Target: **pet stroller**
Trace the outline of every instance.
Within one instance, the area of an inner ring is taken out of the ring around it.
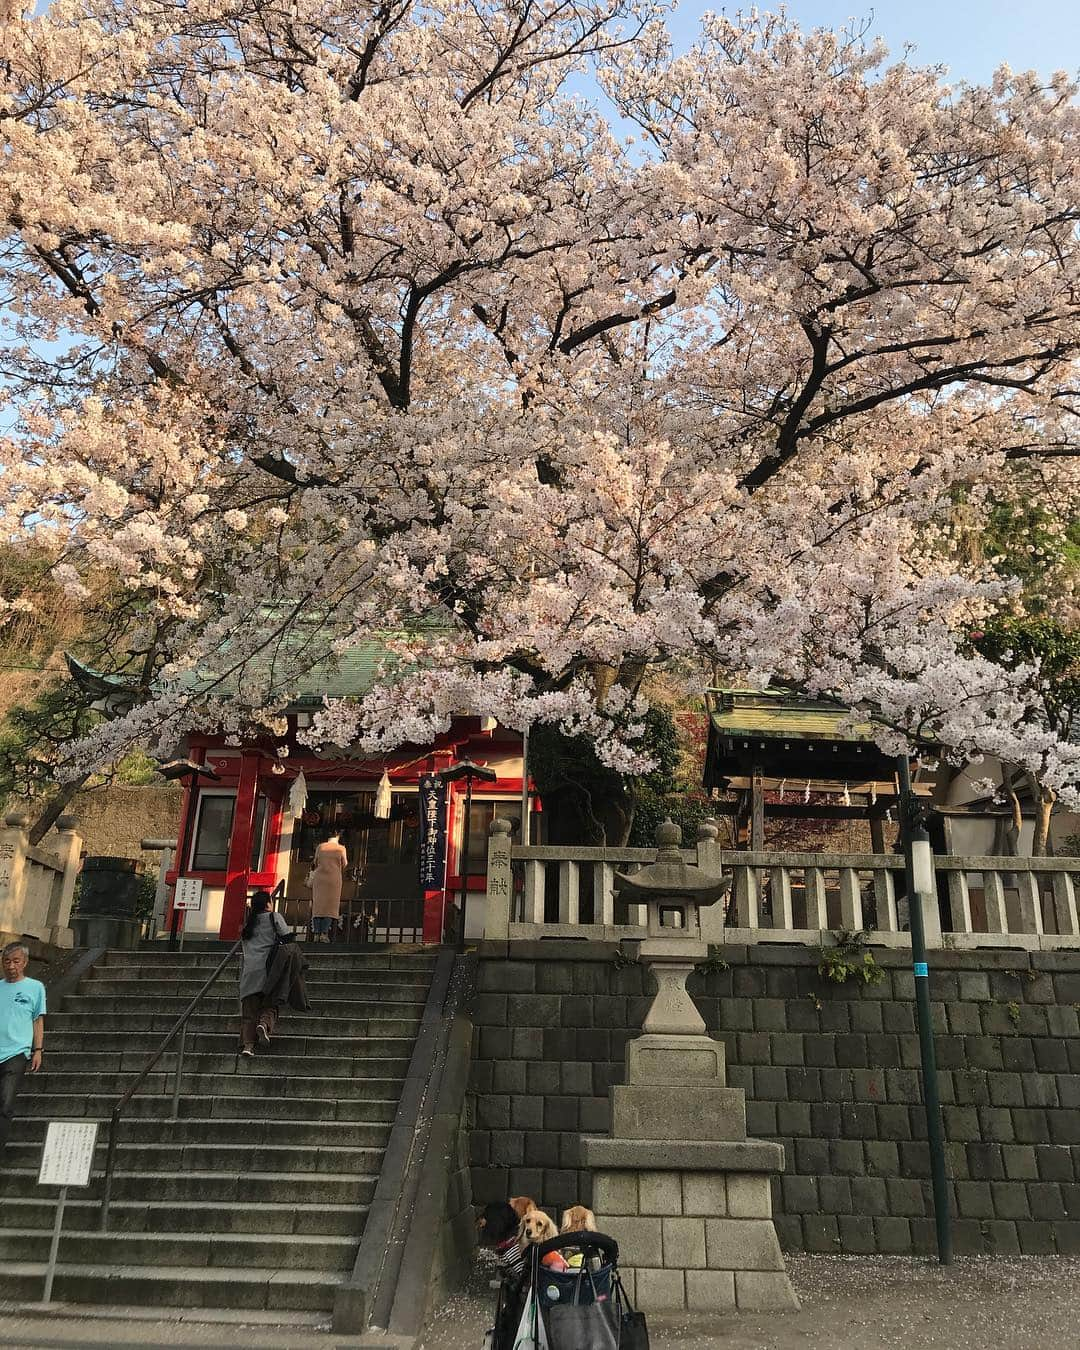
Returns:
[[[618,1273],[618,1244],[611,1238],[593,1231],[563,1234],[530,1249],[528,1264],[519,1276],[505,1278],[500,1287],[494,1326],[484,1344],[491,1350],[649,1350],[645,1317],[633,1309]],[[555,1269],[545,1265],[543,1259],[554,1252],[563,1257],[565,1268]]]

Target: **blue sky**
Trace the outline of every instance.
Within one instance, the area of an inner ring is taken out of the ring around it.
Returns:
[[[884,0],[860,6],[849,0],[791,0],[786,9],[804,28],[843,27],[851,16],[872,19],[871,34],[884,38],[893,54],[899,57],[906,42],[916,45],[914,60],[919,64],[947,64],[953,79],[984,83],[1003,61],[1017,71],[1031,69],[1047,74],[1061,68],[1074,75],[1080,68],[1080,11],[1075,0],[939,0]],[[685,0],[668,22],[681,48],[689,44],[705,11],[733,13],[735,7],[693,0]],[[765,10],[777,7],[763,2],[758,7]]]

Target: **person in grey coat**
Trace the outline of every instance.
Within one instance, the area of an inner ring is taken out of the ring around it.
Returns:
[[[266,998],[268,962],[277,942],[292,942],[293,935],[283,917],[274,911],[273,897],[268,891],[258,890],[252,896],[249,912],[242,931],[241,964],[239,991],[241,1010],[240,1038],[242,1055],[250,1057],[255,1053],[256,1038],[262,1045],[269,1045],[278,1020],[279,1001]],[[280,982],[275,982],[274,993],[280,988]]]

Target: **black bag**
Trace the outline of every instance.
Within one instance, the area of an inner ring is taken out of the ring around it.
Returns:
[[[619,1350],[620,1344],[609,1309],[610,1303],[562,1305],[553,1307],[548,1314],[549,1338],[553,1350]]]
[[[265,969],[268,976],[272,968],[274,960],[280,947],[295,942],[295,933],[291,932],[284,934],[280,933],[275,924],[274,940],[266,958]]]
[[[620,1340],[617,1328],[616,1311],[614,1302],[599,1293],[592,1273],[584,1263],[575,1283],[574,1296],[572,1303],[557,1303],[549,1309],[547,1320],[551,1350],[620,1350]],[[581,1301],[582,1286],[588,1279],[588,1301]]]
[[[616,1276],[620,1311],[620,1324],[618,1350],[650,1350],[646,1318],[644,1313],[634,1309],[627,1295],[621,1279]]]

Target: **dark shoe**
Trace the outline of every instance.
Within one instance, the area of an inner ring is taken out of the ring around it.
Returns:
[[[262,1045],[269,1046],[271,1039],[270,1032],[266,1026],[260,1023],[256,1029],[259,1040]]]
[[[253,1047],[249,1046],[245,1046],[241,1048],[240,1055],[243,1057],[254,1057],[255,1052]]]

